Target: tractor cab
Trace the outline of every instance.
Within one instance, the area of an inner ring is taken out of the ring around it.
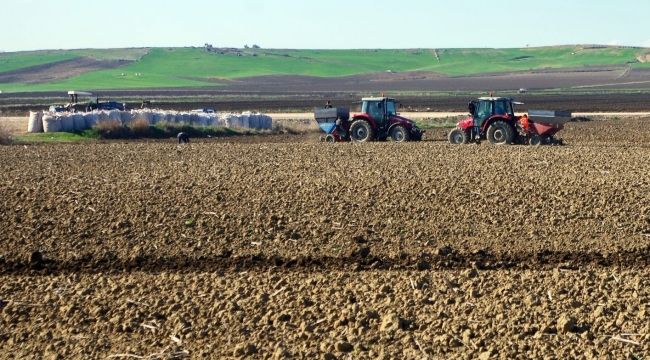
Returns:
[[[395,100],[391,98],[381,97],[376,98],[362,98],[362,107],[361,112],[369,115],[376,123],[378,129],[383,130],[387,129],[390,125],[390,115],[397,115]]]
[[[495,116],[507,117],[514,120],[514,111],[513,104],[522,104],[513,101],[511,98],[497,97],[483,97],[478,99],[473,116],[474,127],[478,128],[482,128],[486,121],[492,117]]]

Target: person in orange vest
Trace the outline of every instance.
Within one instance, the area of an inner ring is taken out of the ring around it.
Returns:
[[[527,114],[523,114],[519,120],[519,122],[526,131],[529,132],[530,130],[530,123]]]

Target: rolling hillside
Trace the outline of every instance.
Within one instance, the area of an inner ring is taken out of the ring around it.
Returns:
[[[268,75],[296,75],[322,77],[335,77],[388,72],[399,73],[415,71],[426,72],[443,76],[459,76],[488,73],[524,71],[554,68],[596,67],[598,66],[650,67],[649,63],[640,62],[650,49],[595,46],[560,46],[554,47],[511,49],[436,49],[368,50],[290,50],[268,49],[214,49],[210,53],[202,48],[107,49],[103,50],[57,50],[0,54],[0,90],[7,92],[55,91],[73,89],[125,89],[226,86],[233,80]],[[78,62],[84,66],[74,66]]]

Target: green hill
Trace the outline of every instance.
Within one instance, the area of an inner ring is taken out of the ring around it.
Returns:
[[[366,50],[290,50],[268,49],[216,49],[217,52],[209,52],[202,48],[107,49],[103,50],[66,50],[8,53],[0,54],[0,90],[5,92],[28,91],[56,91],[72,89],[113,89],[222,86],[214,80],[270,75],[304,75],[322,77],[334,77],[386,71],[425,71],[457,76],[485,73],[518,71],[532,69],[611,65],[629,65],[633,67],[646,67],[650,64],[637,62],[637,58],[647,53],[650,49],[638,48],[587,46],[560,46],[554,47],[511,49],[436,49]],[[21,74],[14,76],[17,72],[30,72],[34,66],[40,66],[39,72],[46,65],[52,65],[51,71],[56,71],[57,62],[76,59],[89,56],[102,61],[123,60],[124,66],[108,70],[91,69],[77,73],[72,72],[66,79],[46,82],[31,81],[20,82]],[[3,82],[7,78],[12,81]]]

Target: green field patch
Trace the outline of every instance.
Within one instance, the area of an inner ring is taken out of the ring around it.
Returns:
[[[98,140],[102,138],[95,129],[88,129],[88,130],[69,132],[60,132],[38,133],[26,133],[13,136],[12,141],[20,143],[48,143],[69,142],[73,142],[93,140]]]
[[[7,92],[24,91],[56,91],[72,89],[128,89],[219,86],[213,80],[273,75],[298,75],[322,77],[335,77],[391,71],[395,72],[418,71],[434,72],[452,76],[460,76],[484,73],[510,72],[552,68],[569,68],[591,66],[632,65],[636,67],[650,67],[635,60],[645,53],[648,49],[614,47],[558,46],[556,47],[500,49],[435,49],[399,49],[395,50],[383,49],[331,50],[231,49],[222,53],[208,52],[201,48],[93,49],[0,54],[0,72],[83,56],[90,56],[106,60],[133,60],[133,64],[114,70],[92,71],[67,80],[35,85],[15,84],[0,84],[0,89]]]
[[[28,52],[8,53],[0,54],[0,73],[46,64],[68,60],[80,57],[80,55],[68,52],[52,52],[46,51],[44,52]]]

